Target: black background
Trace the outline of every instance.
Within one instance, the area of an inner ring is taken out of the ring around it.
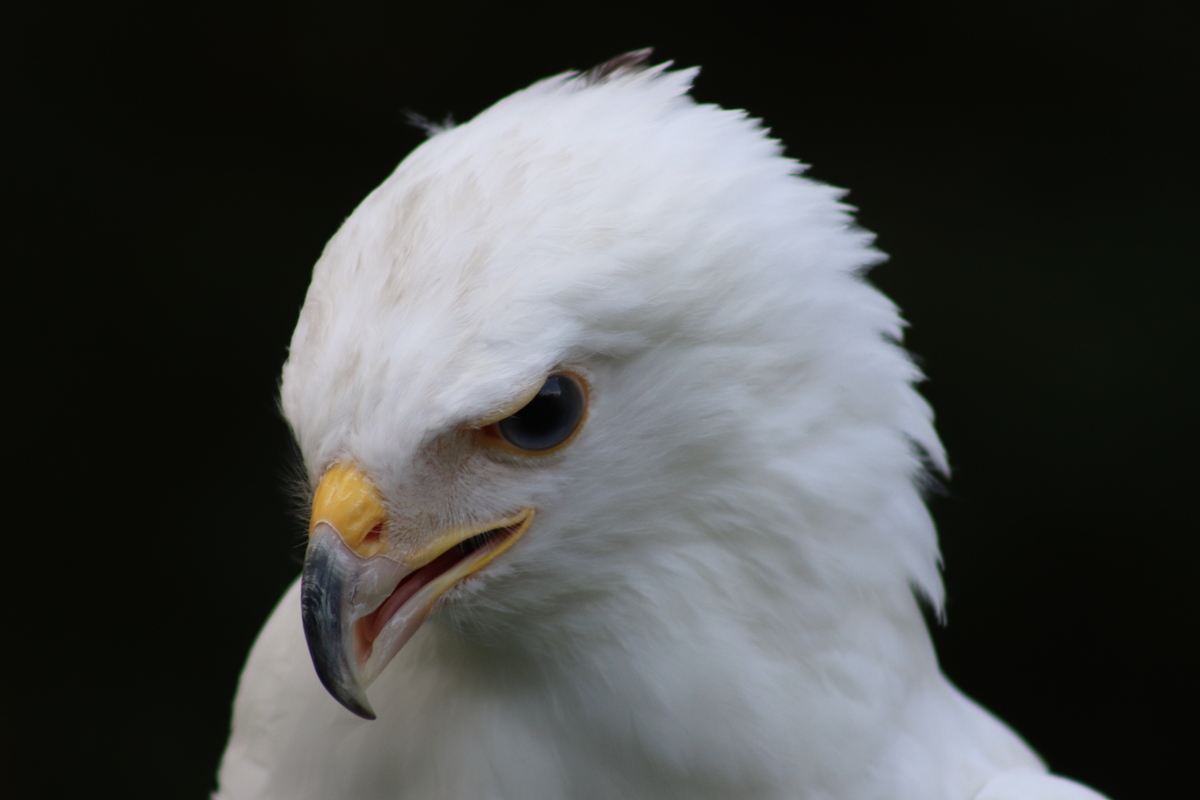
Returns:
[[[1121,799],[1169,796],[1194,758],[1196,520],[1197,214],[1195,27],[1166,5],[1050,2],[730,5],[312,3],[95,5],[5,12],[6,184],[18,213],[8,215],[7,314],[10,485],[2,781],[19,797],[119,791],[122,797],[203,797],[212,787],[237,676],[257,629],[298,569],[302,528],[284,490],[289,436],[274,407],[278,372],[315,257],[341,221],[422,137],[404,123],[404,109],[464,120],[530,81],[647,45],[680,66],[703,65],[695,96],[759,116],[818,179],[844,187],[891,260],[871,276],[904,310],[955,472],[946,496],[933,499],[947,567],[948,626],[934,632],[948,675],[1020,731],[1056,769]]]

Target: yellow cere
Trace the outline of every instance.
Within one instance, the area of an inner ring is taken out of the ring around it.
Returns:
[[[310,535],[319,523],[324,522],[333,527],[349,547],[363,557],[372,557],[383,547],[382,537],[368,535],[378,526],[387,521],[387,514],[378,490],[364,472],[351,464],[340,463],[334,465],[325,473],[315,493],[309,530]]]

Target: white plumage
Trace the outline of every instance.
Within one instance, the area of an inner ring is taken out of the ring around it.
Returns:
[[[694,70],[641,69],[639,54],[590,72],[545,80],[423,143],[350,217],[318,261],[284,372],[283,403],[314,487],[335,464],[352,464],[372,481],[386,511],[385,546],[413,546],[434,532],[536,510],[520,541],[444,593],[436,611],[370,687],[377,721],[355,718],[322,688],[305,645],[298,585],[288,592],[262,632],[243,675],[217,798],[821,798],[855,800],[1086,800],[1096,793],[1050,775],[1018,736],[955,690],[940,673],[914,591],[938,607],[942,599],[935,532],[920,493],[925,467],[945,468],[928,407],[911,386],[920,376],[900,346],[901,322],[893,305],[860,276],[882,258],[839,200],[840,191],[804,178],[753,119],[687,98]],[[563,370],[579,376],[588,389],[588,413],[574,440],[546,456],[481,446],[478,428]]]

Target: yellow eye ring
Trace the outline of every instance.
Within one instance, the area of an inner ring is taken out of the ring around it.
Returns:
[[[537,393],[515,412],[482,428],[481,432],[487,442],[524,455],[546,455],[562,449],[574,439],[586,419],[589,395],[586,382],[573,372],[559,371],[548,376]]]

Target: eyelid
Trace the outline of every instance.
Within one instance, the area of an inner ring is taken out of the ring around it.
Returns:
[[[527,405],[538,395],[550,375],[547,375],[518,397],[496,411],[473,422],[470,427],[480,429],[490,426],[514,414]],[[549,374],[559,374],[557,371]]]
[[[488,447],[496,448],[528,457],[540,457],[556,453],[572,443],[584,426],[588,418],[590,407],[590,385],[578,372],[566,369],[556,369],[543,378],[534,391],[522,396],[523,400],[505,406],[510,410],[499,416],[488,415],[488,421],[481,420],[478,426],[480,437]],[[583,408],[579,419],[570,435],[561,442],[544,450],[525,450],[510,443],[501,435],[496,427],[497,423],[514,414],[530,402],[538,394],[548,378],[554,375],[564,375],[575,381],[580,388],[583,400]]]

